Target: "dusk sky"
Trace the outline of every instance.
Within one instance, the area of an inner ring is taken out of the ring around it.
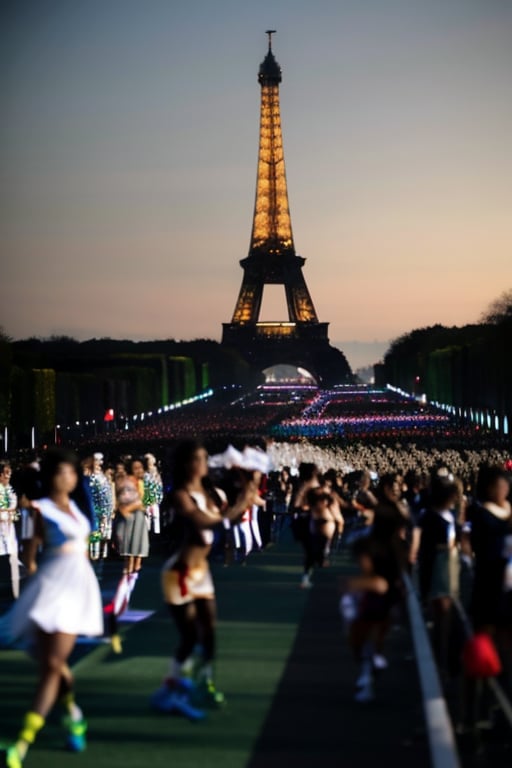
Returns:
[[[281,109],[291,215],[296,251],[307,259],[304,272],[320,321],[329,321],[331,341],[385,342],[410,329],[436,323],[458,325],[477,320],[488,304],[512,284],[512,3],[505,0],[209,0],[13,0],[2,3],[0,61],[2,95],[0,216],[2,260],[0,321],[10,336],[68,334],[81,339],[104,336],[135,339],[220,337],[222,322],[230,321],[242,278],[239,260],[247,255],[254,203],[260,94],[256,73],[266,50],[265,28],[277,29],[273,51],[282,68]],[[284,298],[273,289],[265,299],[263,320],[284,320]]]

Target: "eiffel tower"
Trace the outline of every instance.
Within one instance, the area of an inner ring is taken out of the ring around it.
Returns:
[[[288,199],[280,115],[279,86],[282,79],[281,69],[272,52],[272,36],[276,30],[268,30],[268,52],[259,69],[258,80],[261,86],[260,131],[256,194],[249,254],[240,263],[244,271],[243,280],[231,323],[223,324],[222,344],[236,349],[248,362],[263,369],[278,364],[290,364],[307,369],[321,383],[327,384],[350,381],[352,376],[349,366],[342,352],[330,346],[328,336],[328,323],[319,322],[302,270],[306,260],[295,253]],[[259,322],[264,286],[271,284],[284,285],[288,314],[288,318],[281,321]]]

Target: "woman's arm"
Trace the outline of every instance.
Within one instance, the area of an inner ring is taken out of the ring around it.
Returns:
[[[341,508],[338,495],[333,491],[333,502],[329,506],[329,510],[336,524],[338,533],[342,533],[344,526],[344,520],[343,516],[341,512]]]
[[[257,484],[252,481],[250,481],[240,493],[232,507],[227,507],[224,511],[223,516],[231,521],[235,520],[254,504],[258,504],[258,500],[262,498],[259,496]]]
[[[266,501],[258,494],[253,503],[257,506],[261,508],[266,508]]]
[[[39,547],[43,544],[44,534],[40,512],[37,508],[31,507],[31,513],[34,518],[34,534],[32,538],[24,541],[23,545],[23,549],[21,557],[22,561],[30,575],[37,571],[37,565],[36,558]]]
[[[127,518],[133,513],[138,510],[143,510],[142,500],[138,500],[129,504],[118,505],[117,509],[123,517]]]
[[[208,511],[203,511],[189,494],[186,490],[179,490],[174,493],[174,505],[176,512],[192,520],[197,527],[206,529],[213,527],[222,521],[222,514],[217,506],[209,508]]]
[[[416,563],[420,549],[422,533],[422,529],[418,526],[413,526],[412,532],[411,543],[409,553],[409,562],[412,566]]]
[[[234,520],[244,513],[248,507],[252,505],[257,495],[257,489],[255,483],[249,483],[244,490],[242,490],[234,504],[231,507],[227,506],[221,511],[218,506],[209,507],[207,511],[202,511],[195,502],[185,490],[176,491],[174,497],[176,510],[177,512],[190,518],[198,528],[210,528],[214,527],[225,519]]]
[[[367,500],[371,506],[373,508],[377,507],[378,503],[378,499],[377,498],[372,491],[368,489],[368,490],[365,491]]]

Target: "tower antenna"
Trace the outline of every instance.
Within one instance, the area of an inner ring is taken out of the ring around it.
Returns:
[[[266,34],[268,35],[269,51],[271,51],[272,37],[272,35],[276,33],[276,30],[266,30]]]

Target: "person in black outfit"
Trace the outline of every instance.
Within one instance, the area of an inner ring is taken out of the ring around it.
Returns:
[[[152,706],[159,711],[184,714],[192,719],[200,719],[203,713],[192,705],[213,706],[223,703],[224,697],[215,687],[213,681],[213,666],[215,655],[215,634],[216,612],[215,590],[208,559],[214,540],[213,530],[226,519],[236,520],[253,504],[258,495],[258,489],[251,473],[239,473],[240,485],[230,503],[226,494],[214,487],[208,477],[207,452],[201,444],[193,440],[186,440],[176,447],[173,479],[174,483],[172,501],[175,518],[173,524],[174,529],[175,551],[165,563],[162,574],[162,585],[165,601],[179,634],[179,644],[170,663],[169,674],[152,698]],[[195,647],[201,645],[200,667],[197,671],[197,686],[190,686],[190,673],[195,661]]]
[[[299,467],[299,484],[297,490],[292,499],[291,510],[293,515],[292,524],[292,531],[295,539],[302,544],[304,552],[304,558],[303,575],[300,588],[309,589],[312,585],[311,578],[314,561],[313,541],[310,528],[311,512],[307,498],[310,491],[316,488],[320,488],[319,471],[315,464],[303,462]]]
[[[459,532],[454,513],[460,494],[461,487],[456,481],[436,476],[432,482],[429,505],[417,522],[419,545],[418,557],[420,592],[423,602],[429,603],[432,609],[434,625],[433,634],[433,646],[443,675],[448,674],[448,665],[453,607],[453,599],[458,596],[460,571],[458,546]]]
[[[510,626],[511,617],[504,590],[504,579],[507,560],[505,548],[507,536],[512,535],[512,524],[510,498],[511,483],[509,474],[501,467],[487,466],[480,469],[475,491],[476,501],[468,511],[468,517],[471,527],[471,543],[474,554],[474,581],[471,611],[475,628],[493,632],[500,627]]]

